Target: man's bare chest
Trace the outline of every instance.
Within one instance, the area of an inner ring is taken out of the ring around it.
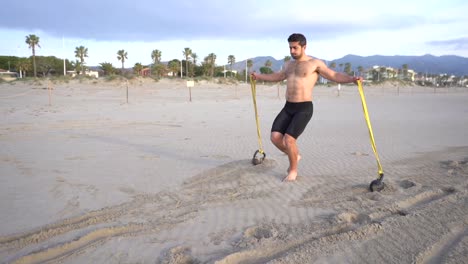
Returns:
[[[315,72],[314,65],[308,62],[296,62],[290,65],[289,66],[287,72],[288,77],[293,77],[306,78],[314,74]]]

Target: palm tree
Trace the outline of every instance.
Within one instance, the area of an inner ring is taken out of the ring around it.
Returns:
[[[329,68],[333,69],[333,71],[336,67],[336,62],[331,62],[329,66]]]
[[[208,62],[211,72],[210,70],[211,76],[212,78],[214,75],[215,66],[216,56],[214,53],[210,53],[207,58],[208,58]]]
[[[32,50],[33,64],[34,73],[34,77],[36,77],[37,72],[36,69],[35,52],[35,48],[36,46],[40,47],[39,42],[39,37],[33,34],[28,35],[30,36],[26,36],[26,42]]]
[[[152,69],[153,67],[154,72],[156,72],[158,77],[159,78],[162,72],[163,66],[160,65],[161,58],[161,54],[162,54],[160,50],[156,49],[152,51],[151,55],[152,61],[153,59],[153,64]]]
[[[127,56],[128,55],[126,51],[122,49],[117,52],[117,59],[121,61],[122,63],[122,72],[123,74],[125,60],[128,59]]]
[[[347,62],[346,64],[345,62],[344,72],[348,74],[349,76],[351,73],[351,63]]]
[[[248,59],[247,62],[247,66],[249,73],[250,71],[250,70],[253,66],[253,60],[252,59]]]
[[[74,62],[71,62],[72,67],[74,68],[76,73],[78,74],[79,73],[79,69],[83,68],[82,67],[82,66],[79,60],[75,60]]]
[[[235,56],[233,55],[229,55],[228,58],[228,63],[230,64],[230,68],[231,76],[232,78],[232,67],[235,62]]]
[[[30,70],[31,66],[31,62],[27,59],[25,58],[21,58],[17,61],[16,66],[18,69],[20,74],[20,78],[22,78],[26,76],[26,71]]]
[[[190,48],[186,47],[187,48],[184,48],[183,54],[185,58],[186,62],[186,77],[188,77],[188,62],[190,55],[191,57],[192,51]]]
[[[151,59],[152,57],[153,62],[155,65],[160,63],[161,59],[161,55],[162,53],[158,49],[154,49],[156,50],[153,50],[151,54]]]
[[[247,62],[247,69],[250,74],[251,71],[252,66],[253,68],[253,60],[252,59],[248,59]]]
[[[267,60],[264,65],[266,66],[264,67],[270,68],[272,66],[272,62],[269,60]]]
[[[209,56],[206,56],[201,64],[202,69],[204,77],[205,76],[209,76],[211,71],[210,59]]]
[[[80,59],[81,70],[80,73],[82,76],[85,72],[84,63],[84,58],[87,57],[88,57],[88,48],[83,47],[85,46],[79,46],[81,47],[76,47],[75,52],[75,57]]]
[[[364,69],[362,66],[358,66],[358,71],[360,76],[361,75]]]
[[[196,66],[197,62],[198,56],[197,54],[192,52],[192,54],[191,55],[193,64],[192,65],[192,75],[190,76],[194,77],[194,67]]]
[[[173,60],[169,62],[168,65],[168,66],[169,69],[172,73],[174,77],[177,73],[179,69],[180,62],[177,60]]]

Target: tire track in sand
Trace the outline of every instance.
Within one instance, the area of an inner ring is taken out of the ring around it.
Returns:
[[[337,214],[326,216],[308,226],[297,225],[280,228],[265,227],[263,224],[249,229],[262,229],[262,232],[245,232],[239,244],[244,245],[246,241],[252,241],[250,245],[239,247],[232,253],[220,259],[217,263],[311,263],[315,262],[350,263],[368,263],[370,259],[375,263],[410,263],[417,259],[417,263],[439,263],[451,257],[455,264],[466,257],[466,243],[468,216],[468,192],[463,188],[467,170],[459,167],[466,166],[466,159],[457,163],[452,161],[438,163],[442,170],[433,163],[435,174],[416,177],[430,182],[430,177],[439,179],[446,169],[447,164],[456,166],[457,174],[452,173],[443,184],[427,185],[409,180],[387,181],[388,187],[381,193],[371,193],[366,190],[367,186],[361,185],[347,188],[335,184],[333,190],[316,186],[305,192],[301,199],[291,202],[291,206],[306,207],[331,207],[337,210]],[[401,239],[411,242],[399,243]],[[270,234],[264,237],[258,234]],[[447,226],[453,226],[449,231]]]
[[[465,193],[449,189],[423,192],[414,197],[396,201],[393,205],[399,205],[398,209],[394,210],[392,205],[387,208],[376,208],[366,213],[362,213],[346,211],[322,219],[309,225],[279,226],[264,224],[247,229],[240,240],[236,252],[230,254],[217,261],[218,264],[231,263],[312,263],[318,260],[323,255],[328,256],[345,251],[351,245],[368,242],[387,233],[394,233],[390,229],[400,225],[400,218],[404,224],[408,215],[418,219],[422,217],[426,220],[434,219],[431,215],[420,212],[428,209],[433,210],[432,205],[439,203],[445,204],[449,199],[457,199],[455,195],[467,197]],[[401,235],[398,231],[396,235],[388,235],[388,240],[384,244],[376,243],[371,243],[374,248],[373,252],[383,252],[383,260],[387,260],[385,255],[386,251],[397,252],[403,248],[390,249],[392,241],[398,240]],[[452,247],[466,235],[466,229],[462,229],[462,233],[455,233],[438,244],[439,252],[445,252],[447,248]],[[351,261],[348,263],[363,263],[358,261],[352,261],[347,256],[331,262]],[[415,226],[414,234],[427,233],[426,229]],[[439,259],[439,253],[433,254],[428,253],[423,257]],[[412,220],[422,226],[428,225],[422,220],[417,221]],[[361,257],[359,253],[355,253],[360,260],[366,260],[365,256]],[[382,209],[386,210],[385,214],[380,213]],[[382,247],[378,251],[374,247]],[[396,247],[404,247],[403,244]],[[401,213],[404,208],[405,214]]]
[[[228,203],[234,200],[251,199],[264,195],[256,192],[255,177],[248,177],[253,174],[257,175],[267,172],[277,165],[274,160],[266,160],[262,165],[252,166],[249,159],[244,161],[234,161],[196,175],[183,184],[179,190],[165,191],[155,194],[145,194],[135,195],[131,201],[118,205],[105,208],[67,219],[18,234],[0,237],[0,257],[14,263],[37,263],[65,258],[82,251],[108,239],[120,236],[138,235],[144,233],[157,232],[163,228],[166,230],[197,216],[199,211],[207,204],[220,203]],[[77,232],[81,234],[72,239],[63,237]],[[51,242],[58,238],[66,239],[64,243]]]
[[[462,245],[462,241],[468,237],[468,227],[456,226],[449,234],[443,237],[433,245],[429,247],[426,251],[422,252],[417,258],[415,262],[416,264],[423,263],[433,264],[440,263],[446,263],[451,253],[455,252],[457,255],[458,247],[465,248],[464,252],[460,249],[460,254],[466,257],[466,246]]]

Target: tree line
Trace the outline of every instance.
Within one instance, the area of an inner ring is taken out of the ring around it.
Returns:
[[[229,55],[227,59],[228,70],[224,66],[216,66],[217,57],[215,53],[210,53],[199,63],[197,54],[187,47],[182,50],[183,60],[173,59],[166,64],[161,62],[162,51],[156,49],[152,50],[150,55],[152,63],[146,66],[141,63],[135,63],[132,69],[133,73],[140,75],[145,70],[151,75],[159,78],[163,76],[198,77],[202,76],[207,77],[227,77],[236,78],[239,80],[247,80],[247,72],[251,72],[253,66],[253,62],[250,58],[246,62],[246,69],[242,70],[240,74],[232,70],[236,60],[235,55]],[[65,69],[71,69],[79,75],[85,74],[87,70],[86,63],[86,58],[88,58],[88,48],[81,46],[76,47],[74,53],[76,60],[72,61],[59,59],[54,56],[36,56],[36,49],[40,47],[40,38],[33,33],[25,37],[25,42],[32,51],[32,56],[28,58],[24,58],[12,56],[0,56],[0,68],[17,71],[21,77],[26,76],[35,76],[62,75],[66,74]],[[395,69],[387,67],[377,67],[367,70],[360,66],[353,70],[351,63],[338,63],[331,61],[328,66],[333,70],[343,72],[349,75],[357,75],[361,76],[365,74],[364,78],[377,82],[385,80],[398,78],[404,80],[411,80],[409,72],[409,67],[406,63],[399,69]],[[116,51],[117,58],[121,63],[121,69],[117,69],[110,62],[103,62],[98,65],[103,75],[124,74],[128,72],[125,68],[125,63],[128,58],[128,53],[123,49]],[[260,72],[266,74],[274,72],[271,68],[272,62],[268,60],[259,69]],[[284,56],[284,63],[291,60],[291,56]]]
[[[253,64],[252,59],[247,60],[246,65],[247,71],[245,70],[240,74],[233,72],[233,66],[236,62],[235,55],[229,55],[227,59],[227,64],[230,68],[225,70],[225,66],[216,66],[217,57],[215,53],[210,53],[199,63],[197,54],[187,47],[182,50],[183,60],[174,59],[165,64],[161,62],[162,51],[155,49],[150,53],[152,63],[146,66],[141,63],[135,63],[132,70],[136,74],[141,74],[144,69],[150,69],[150,74],[159,77],[166,76],[197,77],[201,76],[212,77],[226,76],[241,79],[246,78],[246,72],[250,72]],[[67,59],[63,60],[54,56],[37,56],[36,53],[37,48],[41,48],[40,43],[40,36],[31,34],[25,37],[25,42],[31,50],[32,54],[29,58],[25,58],[12,56],[0,56],[0,67],[18,72],[20,77],[33,76],[64,75],[66,69],[71,69],[79,75],[85,74],[88,69],[86,65],[86,59],[89,55],[88,47],[82,46],[76,47],[74,53],[76,60],[72,61]],[[117,58],[121,63],[121,70],[115,68],[112,63],[106,62],[99,63],[99,67],[104,75],[123,74],[126,72],[125,67],[125,63],[128,58],[128,53],[123,49],[117,51]],[[269,60],[260,68],[260,72],[265,73],[269,73],[273,72],[271,68],[272,64]],[[290,56],[286,56],[285,61],[289,60]]]

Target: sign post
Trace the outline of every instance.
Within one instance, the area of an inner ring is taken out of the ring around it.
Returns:
[[[192,80],[193,81],[188,81],[187,80],[186,85],[189,89],[189,100],[191,103],[192,99],[191,92],[191,87],[194,87],[194,81]]]

